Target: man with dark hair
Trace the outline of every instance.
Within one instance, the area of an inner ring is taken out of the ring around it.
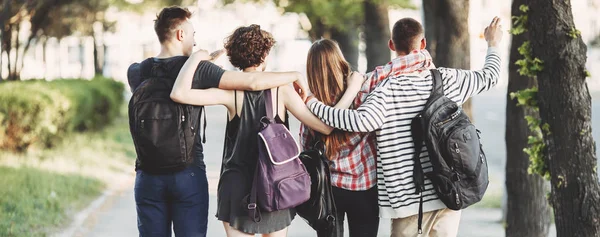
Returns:
[[[136,169],[135,196],[138,219],[138,229],[141,236],[170,236],[172,223],[175,236],[206,236],[208,211],[208,185],[203,156],[201,133],[197,131],[193,152],[193,161],[191,165],[184,166],[184,170],[162,170],[158,167],[152,167],[147,163],[141,162],[140,157],[136,160]],[[192,13],[184,8],[175,6],[162,9],[155,21],[154,28],[161,45],[161,52],[155,57],[149,58],[140,63],[133,63],[128,70],[128,79],[132,92],[143,85],[145,79],[158,78],[174,82],[183,65],[192,52],[195,44],[194,39],[194,28],[190,20]],[[193,87],[198,89],[215,88],[234,90],[254,90],[258,91],[294,83],[295,87],[305,92],[308,87],[299,72],[253,72],[249,73],[226,71],[208,61],[202,61],[198,66],[194,76]],[[198,109],[198,114],[191,114],[190,117],[200,118],[202,110]],[[212,57],[218,57],[223,51],[217,51]],[[132,134],[137,128],[132,128]],[[199,123],[192,126],[198,127]]]
[[[431,93],[433,86],[432,76],[429,70],[422,70],[414,73],[404,74],[391,73],[369,94],[364,103],[354,110],[348,109],[337,109],[326,105],[311,97],[307,101],[310,110],[329,126],[351,132],[376,132],[377,148],[377,177],[380,217],[392,219],[392,237],[419,236],[452,237],[457,235],[461,212],[448,209],[437,196],[430,180],[425,177],[425,190],[421,192],[422,196],[416,192],[413,177],[413,156],[415,152],[411,129],[411,120],[422,111]],[[489,47],[483,69],[478,71],[444,68],[436,69],[440,72],[445,96],[460,105],[472,96],[492,88],[498,81],[500,70],[500,59],[496,48],[502,37],[502,30],[497,16],[485,30],[485,37]],[[426,45],[422,25],[412,18],[405,18],[398,21],[394,26],[389,48],[397,53],[398,57],[391,62],[406,60],[404,56],[416,50],[424,49]],[[422,171],[427,172],[433,170],[426,148],[420,154]],[[417,227],[421,227],[418,216],[421,196],[423,213],[422,236]],[[362,85],[348,85],[347,93],[355,94]]]
[[[424,32],[423,28],[419,22],[414,19],[410,18],[404,18],[397,21],[394,25],[392,31],[392,38],[388,43],[391,50],[396,52],[398,56],[406,55],[411,51],[417,49],[425,49],[426,45],[426,41],[424,37]]]

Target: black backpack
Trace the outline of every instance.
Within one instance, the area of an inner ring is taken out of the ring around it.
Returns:
[[[199,118],[202,107],[180,104],[170,100],[170,94],[177,76],[187,57],[180,57],[164,62],[160,62],[151,57],[140,64],[141,75],[143,82],[135,90],[129,103],[129,116],[130,130],[136,150],[138,162],[138,167],[146,172],[159,174],[176,172],[184,169],[194,161],[194,143],[199,124]]]
[[[449,209],[456,210],[463,209],[481,200],[489,184],[487,161],[480,142],[480,134],[459,105],[445,96],[440,72],[434,69],[431,73],[433,81],[433,88],[430,96],[422,112],[417,115],[412,121],[411,129],[415,147],[415,152],[413,157],[414,165],[414,179],[416,187],[416,193],[421,193],[419,212],[418,228],[421,233],[423,194],[424,188],[424,175],[430,179],[438,197]],[[425,142],[432,166],[433,171],[425,174],[421,166],[420,157],[423,142]]]
[[[336,217],[337,211],[333,196],[328,162],[324,152],[324,145],[317,135],[311,143],[310,147],[302,152],[299,156],[300,160],[304,165],[311,178],[311,191],[309,200],[302,204],[296,207],[297,214],[304,219],[313,229],[317,231],[319,237],[337,237]]]

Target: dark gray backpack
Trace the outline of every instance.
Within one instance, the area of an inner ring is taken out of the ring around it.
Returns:
[[[423,197],[421,193],[425,190],[424,175],[430,179],[438,197],[449,209],[460,210],[480,201],[484,195],[489,183],[487,162],[480,141],[479,132],[459,105],[445,96],[442,81],[441,74],[435,68],[431,73],[433,81],[433,88],[430,96],[422,112],[413,119],[411,129],[415,147],[415,153],[413,157],[414,165],[414,179],[416,187],[416,192],[421,194],[419,211],[418,228],[421,234]],[[423,142],[426,146],[432,166],[433,171],[425,174],[421,166],[420,156]]]
[[[202,107],[180,104],[171,100],[170,94],[177,76],[187,57],[180,56],[165,62],[152,58],[143,61],[140,65],[142,83],[134,91],[129,104],[129,116],[130,130],[136,150],[138,168],[152,174],[167,174],[180,171],[193,163],[195,139],[198,129]]]

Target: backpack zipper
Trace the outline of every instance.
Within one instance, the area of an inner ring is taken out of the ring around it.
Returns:
[[[184,160],[187,164],[188,158],[189,160],[187,149],[187,142],[185,139],[185,131],[183,130],[181,130],[180,133],[183,133],[183,137],[184,141],[183,140],[184,150]],[[182,115],[181,117],[181,121],[180,126],[182,129],[184,126],[183,122],[185,122],[185,115],[183,109],[181,105],[180,106],[179,104],[178,109]]]
[[[192,113],[190,111],[190,107],[186,107],[186,111],[189,118],[192,118]],[[191,124],[190,126],[192,134],[192,137],[195,137],[194,127],[192,126],[195,124]],[[190,123],[194,121],[190,120],[189,123],[190,121]]]
[[[453,172],[455,176],[456,174],[456,181],[453,182],[460,182],[461,180],[459,173],[456,170],[453,166],[449,167],[451,168],[452,174]],[[457,184],[455,196],[455,201],[456,205],[460,205],[460,204],[459,189],[458,185]]]
[[[444,125],[456,119],[461,113],[462,112],[460,108],[452,114],[451,113],[450,117],[443,121],[440,121],[434,125],[438,127]]]

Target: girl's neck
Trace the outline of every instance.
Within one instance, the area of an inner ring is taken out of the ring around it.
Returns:
[[[243,72],[254,72],[261,71],[263,70],[259,70],[259,67],[250,67],[243,69]]]

